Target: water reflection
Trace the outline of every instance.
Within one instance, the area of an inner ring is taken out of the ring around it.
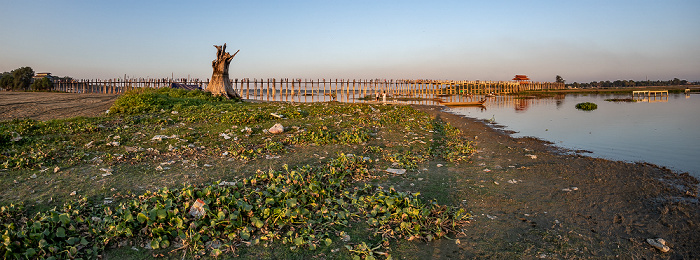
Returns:
[[[700,149],[700,135],[694,134],[700,127],[700,113],[695,112],[700,109],[700,96],[681,94],[672,94],[668,96],[642,98],[640,102],[612,102],[605,99],[631,99],[630,95],[606,94],[572,94],[545,98],[515,98],[508,96],[490,97],[486,106],[489,111],[450,107],[449,111],[453,113],[486,120],[495,118],[497,124],[507,126],[508,130],[516,131],[515,136],[532,136],[553,142],[557,145],[574,150],[587,150],[593,152],[593,156],[626,161],[644,161],[668,167],[676,170],[689,172],[696,177],[700,177],[700,161],[696,157]],[[592,102],[598,104],[598,110],[587,112],[575,109],[575,104],[584,102]]]

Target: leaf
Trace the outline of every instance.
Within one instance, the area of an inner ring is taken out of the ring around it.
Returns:
[[[68,214],[67,213],[63,213],[58,216],[59,219],[64,225],[68,225],[66,224],[70,223],[70,218]]]
[[[304,242],[304,241],[302,237],[298,237],[294,239],[294,243],[296,246],[300,246],[305,243]]]
[[[127,214],[126,215],[124,219],[125,222],[129,222],[133,221],[133,215],[129,213]]]
[[[36,250],[32,248],[30,248],[26,250],[25,255],[29,258],[30,258],[36,254]]]
[[[255,227],[260,228],[264,226],[264,223],[259,219],[255,217],[254,217],[252,218],[251,219],[251,220]]]
[[[70,245],[74,245],[80,241],[81,240],[77,237],[70,237],[66,242]]]
[[[241,239],[244,240],[248,240],[250,237],[250,233],[248,231],[244,230],[243,229],[240,233]]]
[[[332,240],[330,238],[326,238],[325,241],[326,246],[330,246],[332,244]]]
[[[137,215],[137,219],[139,223],[144,223],[147,219],[148,221],[148,217],[143,213],[138,213]]]
[[[291,199],[286,200],[286,204],[287,206],[292,208],[297,206],[297,200],[295,198],[291,198]]]
[[[57,228],[56,233],[56,237],[62,238],[66,236],[65,231],[66,230],[62,227],[58,227],[60,228]]]
[[[157,216],[159,219],[163,219],[167,217],[167,210],[163,209],[159,209],[161,210],[157,210]]]
[[[170,245],[170,244],[169,240],[162,240],[160,243],[160,247],[164,249],[169,247]]]
[[[39,249],[40,248],[43,248],[48,246],[48,242],[44,239],[41,239],[38,244]]]
[[[158,239],[153,239],[150,244],[151,246],[151,248],[156,249],[160,248],[159,247],[159,243]]]

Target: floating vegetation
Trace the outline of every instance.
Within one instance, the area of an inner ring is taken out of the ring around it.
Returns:
[[[577,109],[587,111],[591,111],[597,109],[597,104],[589,102],[585,102],[583,103],[579,103],[575,106],[576,108]]]
[[[630,98],[615,98],[613,99],[605,99],[605,101],[612,102],[637,102],[637,100]]]

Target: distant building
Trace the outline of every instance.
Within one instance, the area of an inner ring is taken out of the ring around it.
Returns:
[[[53,80],[54,77],[50,74],[52,73],[45,72],[41,72],[43,73],[36,73],[34,77],[32,79],[32,83],[35,79],[36,80],[44,78],[50,78],[48,79]]]
[[[512,80],[519,82],[521,84],[528,84],[530,83],[530,79],[525,75],[515,75],[515,76]]]

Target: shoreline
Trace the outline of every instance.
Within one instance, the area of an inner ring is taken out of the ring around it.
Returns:
[[[513,138],[506,131],[493,128],[482,120],[451,114],[440,109],[427,106],[413,106],[458,127],[468,136],[473,136],[478,150],[472,165],[465,167],[458,175],[466,177],[466,186],[490,188],[486,197],[467,201],[477,218],[473,229],[479,232],[469,232],[467,236],[482,236],[483,241],[474,246],[479,247],[521,239],[532,239],[533,232],[555,244],[562,241],[589,244],[587,250],[591,257],[612,256],[654,258],[697,258],[700,251],[700,239],[696,235],[699,229],[700,210],[698,199],[698,180],[687,173],[676,173],[666,168],[647,163],[634,163],[584,156],[553,145],[549,142],[531,137]],[[647,243],[645,239],[658,237],[673,241],[672,251],[662,255]],[[534,255],[558,258],[574,256],[563,252],[539,253]],[[499,257],[493,252],[482,252],[473,256]],[[575,233],[577,238],[568,236]]]

